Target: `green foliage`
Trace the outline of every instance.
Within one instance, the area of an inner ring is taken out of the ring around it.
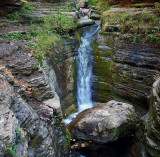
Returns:
[[[7,16],[12,20],[14,20],[18,18],[20,13],[19,12],[18,10],[17,12],[15,12]]]
[[[95,5],[93,6],[97,5],[97,1],[95,0],[89,0],[89,5]]]
[[[51,120],[56,122],[56,124],[60,122],[62,120],[62,116],[59,114],[55,115],[51,118]]]
[[[152,41],[156,41],[157,39],[157,38],[154,34],[150,34],[148,35]]]
[[[14,157],[16,153],[15,152],[15,151],[12,146],[11,144],[7,144],[6,147],[6,153],[12,157]]]
[[[110,0],[89,0],[89,5],[92,6],[98,6],[98,8],[99,9],[95,10],[95,12],[100,14],[104,12],[104,11],[109,9],[110,7]]]
[[[25,45],[29,47],[33,47],[37,46],[37,43],[32,41],[30,41]]]
[[[128,12],[117,12],[113,13],[107,13],[103,15],[101,19],[102,23],[103,30],[105,30],[108,26],[109,25],[115,25],[120,24],[120,29],[118,30],[122,33],[132,34],[132,38],[138,40],[150,41],[152,41],[150,42],[159,40],[160,30],[158,27],[160,23],[160,18],[158,14],[143,12],[140,14],[132,14]]]
[[[72,3],[69,3],[65,5],[63,9],[60,9],[60,11],[64,11],[68,12],[76,10],[75,9]]]
[[[17,32],[13,32],[9,33],[6,33],[2,35],[3,38],[7,38],[11,40],[26,40],[30,39],[30,35],[29,34],[25,34]]]
[[[21,4],[22,6],[20,10],[13,13],[7,16],[12,20],[16,20],[15,19],[19,18],[20,14],[30,13],[32,11],[36,8],[33,4],[29,3],[26,3],[22,2]]]
[[[76,24],[76,19],[68,17],[67,15],[60,13],[62,12],[57,12],[56,14],[54,13],[47,16],[43,18],[44,23],[43,24],[44,29],[48,29],[47,30],[55,32],[61,35],[68,34],[72,29],[72,31],[76,29],[77,25]]]
[[[53,49],[58,46],[60,46],[61,42],[61,38],[58,34],[54,33],[53,34],[49,34],[45,31],[42,31],[36,38],[36,44],[34,44],[35,56],[36,60],[37,59],[41,64],[43,60],[48,53],[49,55],[49,52]]]
[[[160,8],[160,3],[159,2],[155,2],[155,8]]]
[[[67,130],[64,135],[63,133],[64,138],[66,139],[65,144],[68,148],[69,146],[70,148],[71,136],[70,134]]]
[[[29,17],[30,16],[21,16],[21,19],[27,23],[31,24],[38,23],[42,22],[41,18],[33,16]]]
[[[31,28],[27,33],[21,33],[15,32],[3,34],[2,37],[7,38],[11,40],[26,40],[31,39],[31,41],[26,44],[29,47],[33,48],[35,53],[35,58],[42,64],[44,57],[52,51],[50,50],[54,50],[62,46],[61,37],[65,37],[70,38],[69,34],[77,28],[76,22],[77,18],[72,18],[64,14],[63,14],[59,11],[55,13],[50,14],[47,16],[40,18],[33,17],[29,18],[20,15],[23,14],[28,13],[34,10],[35,6],[31,3],[22,3],[22,7],[20,10],[13,13],[9,15],[9,18],[13,20],[19,18],[24,20],[25,22],[30,23],[34,23],[34,24]],[[74,8],[73,7],[71,3],[67,3],[69,4],[65,5],[63,11],[70,11]],[[38,26],[36,23],[34,22],[38,22]]]
[[[31,47],[34,47],[35,53],[35,58],[41,63],[47,54],[49,54],[51,50],[58,48],[62,46],[61,37],[62,36],[68,37],[70,32],[76,29],[76,19],[71,18],[59,12],[55,13],[57,14],[54,13],[42,18],[41,19],[42,23],[38,25],[40,26],[35,25],[29,30],[29,34],[33,37],[33,42],[28,43],[27,45]]]
[[[24,138],[25,137],[25,133],[21,127],[19,126],[17,127],[16,128],[16,134],[20,135],[20,137]]]
[[[133,120],[133,114],[128,114],[127,116],[129,120]]]

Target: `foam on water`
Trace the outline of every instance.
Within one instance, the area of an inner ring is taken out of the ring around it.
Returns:
[[[65,118],[65,124],[67,124],[71,122],[78,114],[80,112],[86,109],[93,107],[92,98],[92,93],[91,89],[92,83],[92,77],[91,79],[92,73],[92,64],[93,58],[92,53],[93,49],[91,47],[91,42],[92,38],[97,31],[98,31],[99,27],[94,25],[95,26],[90,26],[90,28],[86,27],[87,28],[83,28],[83,35],[81,38],[81,44],[78,50],[78,55],[76,59],[77,65],[77,98],[78,112],[70,115],[66,120]]]

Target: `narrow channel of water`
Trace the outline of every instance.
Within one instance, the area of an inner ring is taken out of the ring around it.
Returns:
[[[92,80],[91,75],[92,77],[92,64],[93,58],[92,53],[93,49],[91,47],[91,42],[93,37],[97,32],[99,28],[99,26],[95,24],[95,25],[87,27],[84,27],[82,28],[83,34],[81,38],[81,44],[78,50],[78,56],[76,57],[77,69],[77,98],[78,112],[70,115],[69,117],[65,119],[65,124],[67,124],[71,122],[78,114],[80,112],[88,108],[94,107],[93,106],[91,93]]]

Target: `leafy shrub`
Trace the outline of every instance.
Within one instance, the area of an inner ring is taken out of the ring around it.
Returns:
[[[104,29],[105,31],[107,26],[108,28],[108,25],[115,25],[119,24],[120,25],[120,29],[119,29],[121,33],[133,34],[136,39],[141,40],[143,39],[145,41],[154,41],[159,40],[160,29],[158,27],[160,23],[160,19],[159,15],[155,13],[151,13],[143,12],[139,14],[132,14],[128,12],[116,12],[114,13],[109,13],[103,14],[102,18],[101,19],[103,31]]]
[[[29,31],[30,36],[34,37],[33,38],[33,42],[28,43],[28,46],[34,47],[35,53],[35,57],[41,64],[46,54],[49,54],[51,50],[56,48],[61,47],[61,38],[62,36],[66,36],[77,27],[76,24],[76,19],[71,18],[66,15],[62,14],[61,12],[57,12],[56,14],[54,13],[42,18],[42,20],[41,18],[42,23],[38,25],[34,25]]]
[[[13,32],[9,33],[6,33],[2,35],[3,38],[7,38],[11,40],[26,40],[30,39],[30,36],[27,34],[25,34],[17,32]]]
[[[20,14],[25,13],[23,14],[28,13],[32,11],[36,8],[32,3],[27,3],[21,2],[21,6],[22,6],[20,10],[13,13],[7,16],[12,20],[16,20],[15,19],[19,18]]]
[[[67,34],[71,31],[75,30],[77,26],[75,21],[77,20],[72,18],[71,18],[66,15],[61,13],[62,12],[58,12],[55,14],[56,13],[51,14],[46,17],[43,18],[43,23],[44,21],[43,25],[44,29],[55,32],[61,35]]]
[[[160,8],[160,3],[159,2],[155,2],[155,8]]]
[[[75,9],[72,3],[69,3],[65,5],[64,8],[59,11],[71,11],[75,10]]]
[[[95,12],[100,14],[104,12],[104,11],[109,9],[110,7],[110,2],[112,1],[108,0],[89,0],[89,5],[92,6],[96,6],[100,7],[96,10],[95,11]]]
[[[15,152],[11,144],[7,144],[6,147],[6,152],[8,156],[14,157],[16,153]]]
[[[35,57],[41,64],[43,60],[47,53],[48,54],[49,54],[51,50],[55,48],[60,46],[61,44],[61,37],[57,34],[54,33],[50,34],[44,30],[45,31],[40,32],[40,34],[36,37],[35,42],[37,43],[34,43]]]

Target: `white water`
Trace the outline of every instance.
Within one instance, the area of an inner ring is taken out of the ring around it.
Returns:
[[[70,115],[66,120],[65,118],[65,124],[69,124],[78,114],[80,112],[86,109],[93,107],[92,98],[92,94],[91,90],[92,80],[91,75],[92,77],[92,62],[93,58],[92,53],[91,42],[92,38],[97,31],[98,31],[99,27],[95,26],[90,26],[89,31],[87,28],[83,28],[83,35],[81,38],[81,44],[78,50],[78,55],[76,59],[77,63],[77,96],[78,112],[75,113]]]

